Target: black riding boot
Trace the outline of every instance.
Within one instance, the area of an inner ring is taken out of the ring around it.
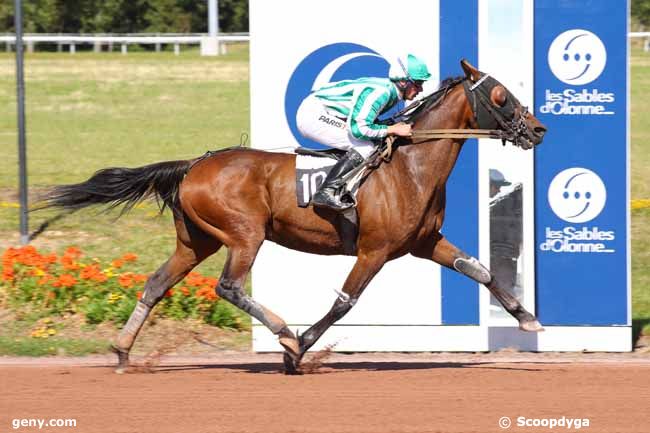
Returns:
[[[345,182],[341,178],[364,162],[364,158],[355,150],[351,149],[333,166],[320,188],[313,197],[311,202],[314,207],[323,207],[338,211],[342,211],[353,205],[350,203],[342,202],[338,192]]]

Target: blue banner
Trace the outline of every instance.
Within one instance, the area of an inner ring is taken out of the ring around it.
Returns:
[[[478,146],[475,139],[469,139],[464,144],[456,165],[449,178],[447,184],[445,221],[442,232],[449,241],[468,254],[478,258],[478,206],[468,204],[478,203]],[[469,60],[474,66],[478,66],[478,0],[473,0],[466,2],[440,1],[440,79],[463,75],[460,65],[461,58]],[[479,324],[479,300],[478,283],[457,272],[443,268],[441,277],[442,305],[442,323],[446,325],[456,325]]]
[[[606,0],[535,0],[534,54],[535,62],[535,115],[549,128],[544,141],[535,151],[535,205],[537,314],[544,325],[628,325],[627,218],[627,136],[627,62],[628,56],[627,27],[628,13],[627,2],[613,2]]]

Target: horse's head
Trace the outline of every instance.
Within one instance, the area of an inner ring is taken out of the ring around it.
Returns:
[[[503,132],[503,141],[508,141],[524,149],[529,149],[542,142],[546,129],[544,125],[528,111],[508,89],[495,79],[472,66],[467,60],[462,60],[461,65],[467,78],[463,83],[468,101],[473,113],[472,126],[476,129],[498,130]]]

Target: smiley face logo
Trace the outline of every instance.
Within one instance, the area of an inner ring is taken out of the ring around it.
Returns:
[[[606,203],[606,188],[600,177],[592,171],[584,168],[575,167],[564,170],[556,175],[549,186],[548,195],[549,204],[556,215],[565,221],[573,223],[581,223],[589,221],[595,218],[600,214]]]
[[[572,29],[564,32],[557,36],[551,44],[548,53],[548,62],[551,70],[558,79],[567,84],[574,85],[583,85],[591,82],[598,78],[606,66],[607,54],[604,44],[597,35],[589,31],[580,29]]]

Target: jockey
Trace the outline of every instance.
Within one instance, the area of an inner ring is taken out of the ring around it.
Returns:
[[[426,64],[416,56],[409,54],[399,58],[390,67],[388,78],[361,78],[330,83],[319,89],[312,92],[301,104],[297,113],[297,127],[303,136],[328,146],[348,151],[333,167],[321,187],[311,200],[314,206],[324,207],[339,211],[347,209],[352,204],[341,201],[341,197],[337,194],[344,183],[342,177],[360,165],[374,153],[376,147],[389,135],[411,137],[411,124],[399,123],[390,126],[377,124],[377,117],[392,108],[401,100],[413,100],[422,90],[423,82],[431,77]]]

